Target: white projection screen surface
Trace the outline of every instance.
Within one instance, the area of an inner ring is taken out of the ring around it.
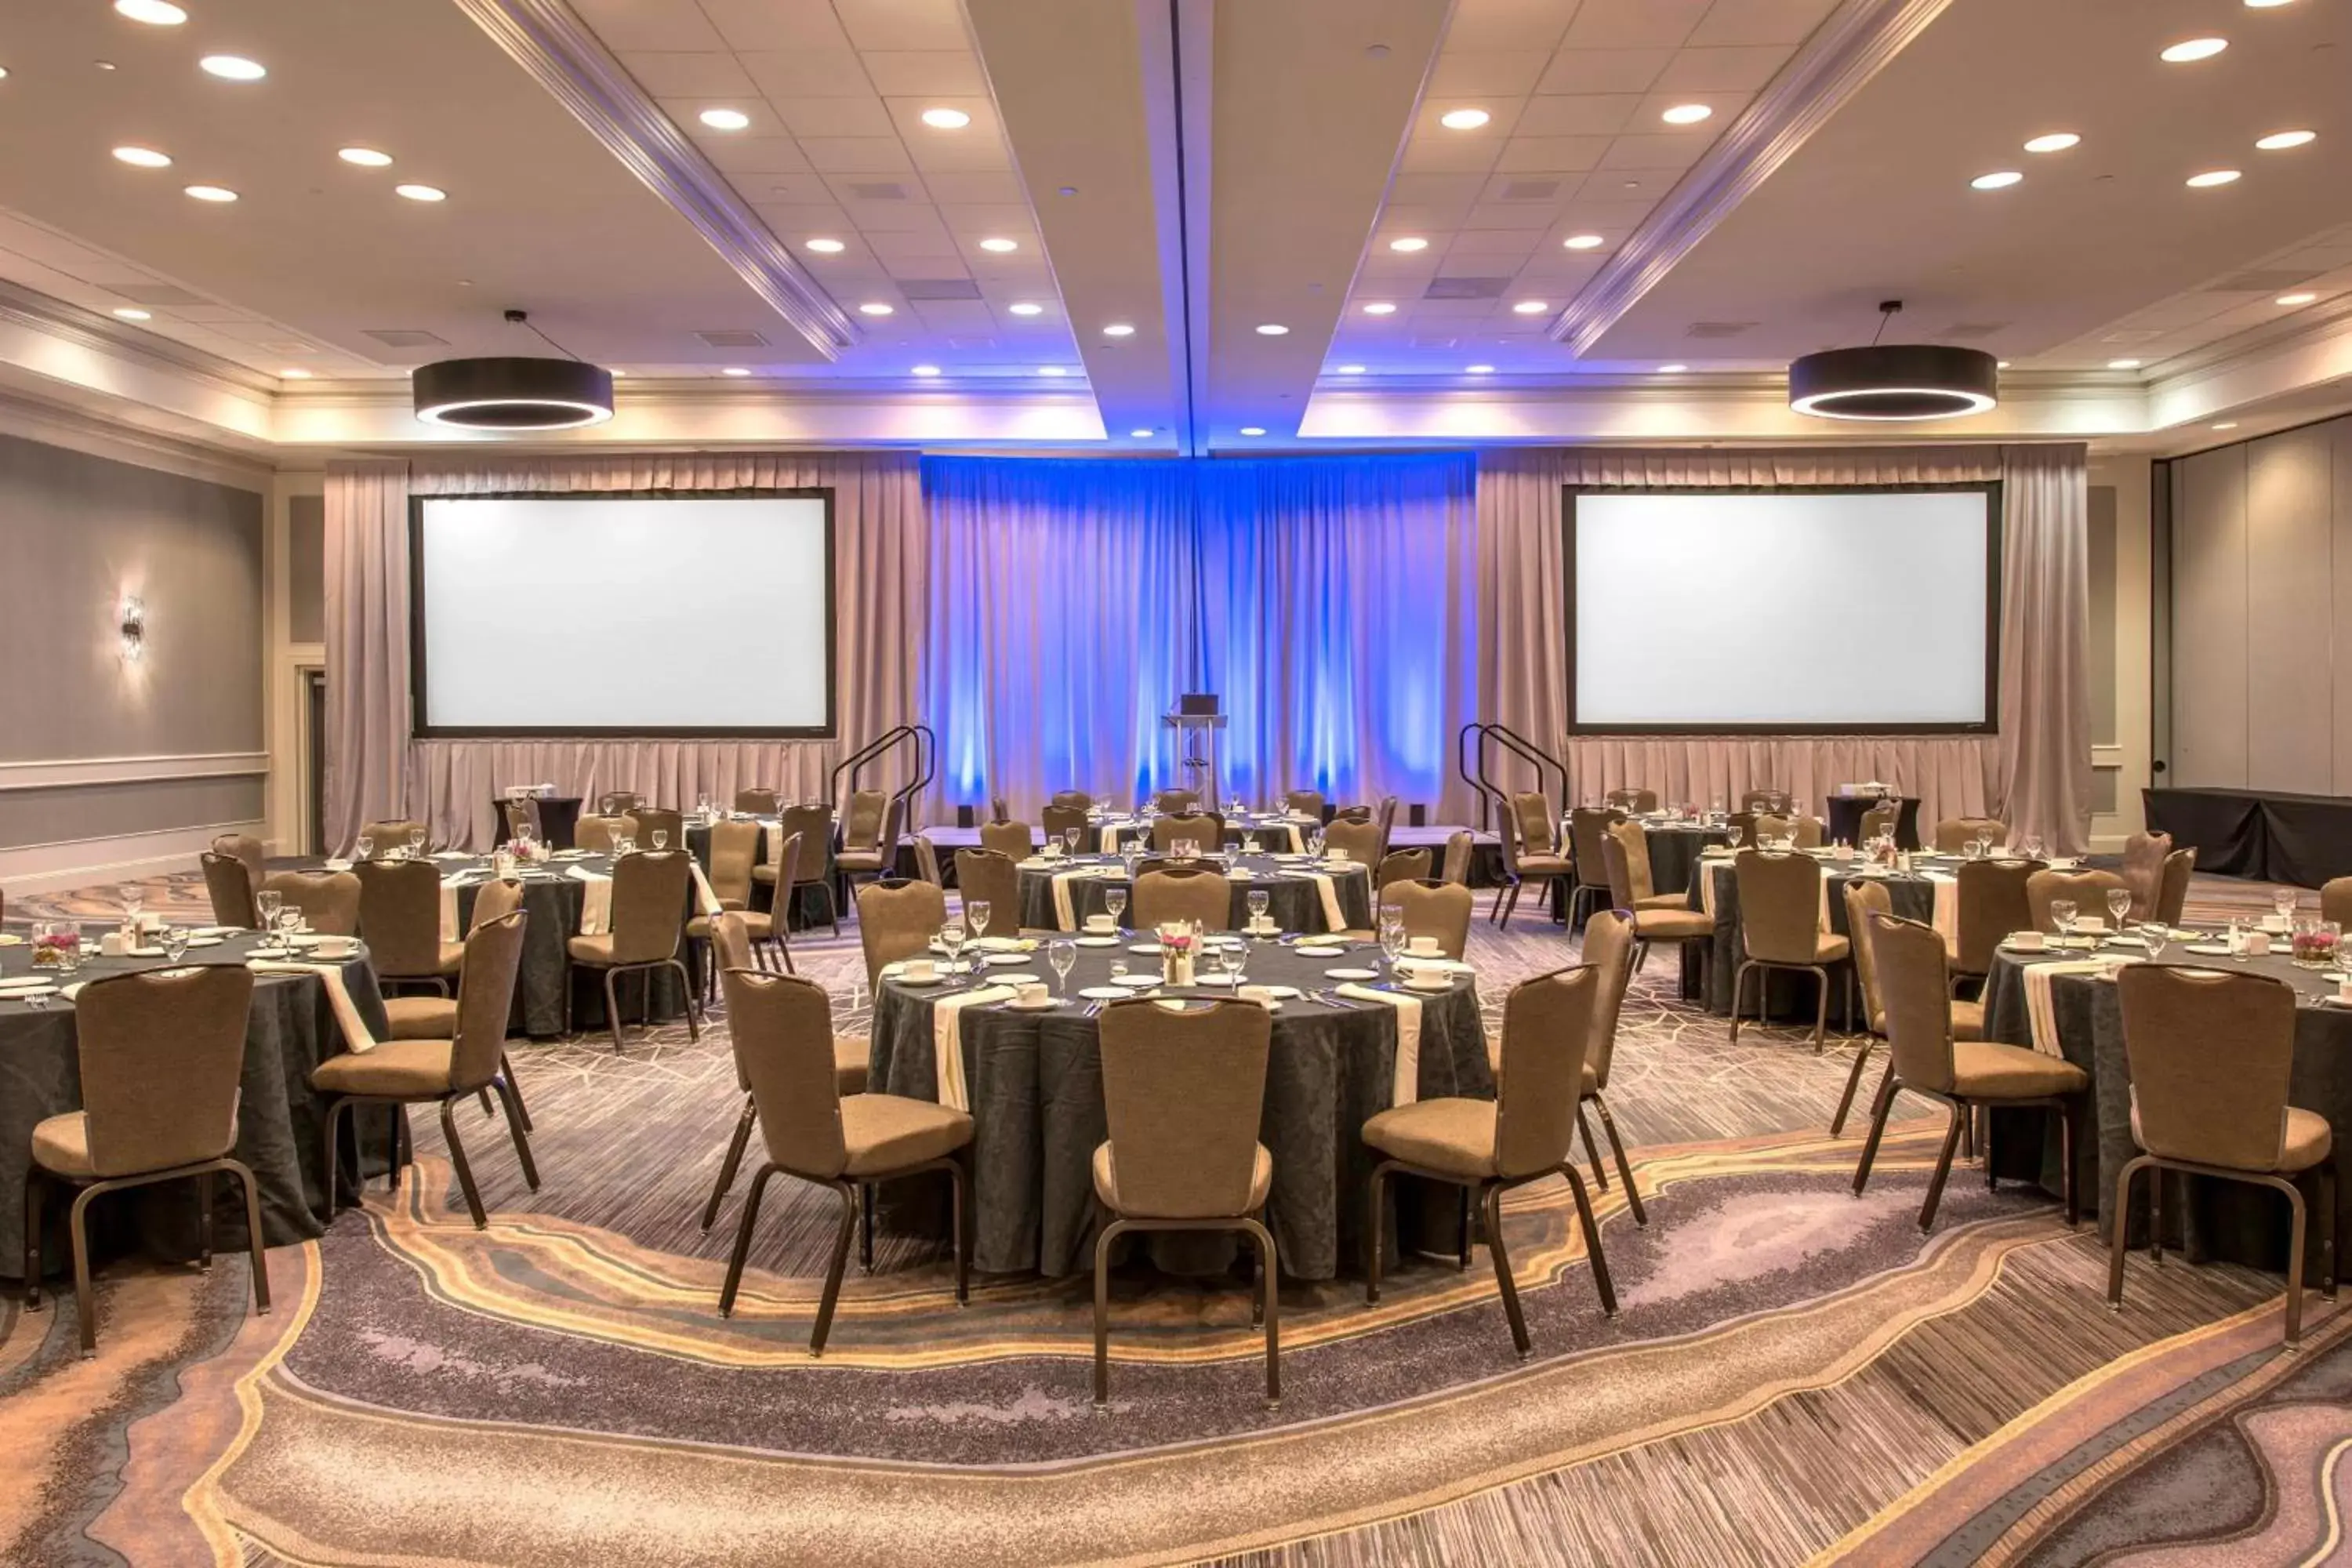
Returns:
[[[411,516],[412,682],[415,733],[424,736],[659,736],[830,737],[835,732],[832,491],[815,490],[719,496],[416,498]]]
[[[1601,732],[1706,731],[1911,732],[1992,729],[2000,490],[1989,484],[1933,489],[1575,492],[1565,497],[1573,730]]]

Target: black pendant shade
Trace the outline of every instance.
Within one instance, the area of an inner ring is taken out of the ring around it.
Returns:
[[[420,366],[412,374],[415,416],[425,423],[480,430],[507,432],[562,429],[604,422],[614,416],[613,378],[608,371],[577,360],[532,357],[487,357],[443,361]]]
[[[1992,354],[1969,348],[1930,344],[1885,344],[1821,352],[1794,360],[1789,369],[1790,406],[1796,412],[1827,417],[1891,421],[1946,418],[1984,412],[1995,406],[1998,392],[1998,363]]]

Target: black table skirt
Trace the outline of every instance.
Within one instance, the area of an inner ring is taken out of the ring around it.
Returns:
[[[1832,840],[1859,845],[1862,836],[1862,821],[1867,812],[1885,803],[1881,799],[1873,797],[1831,795],[1827,800],[1826,830]],[[1921,802],[1918,797],[1886,797],[1900,801],[1895,830],[1895,843],[1899,849],[1917,850],[1923,847],[1916,817]]]
[[[2191,788],[2143,790],[2145,816],[2150,829],[2171,835],[2175,848],[2195,847],[2199,871],[2316,888],[2334,877],[2352,874],[2352,797],[2309,795],[2248,790]]]
[[[1729,1016],[1737,970],[1743,955],[1738,876],[1727,868],[1719,876],[1714,868],[1730,865],[1727,858],[1703,863],[1696,875],[1715,875],[1714,936],[1708,944],[1685,943],[1684,996],[1699,1000],[1712,1015]],[[1810,1025],[1816,1013],[1819,984],[1808,975],[1776,969],[1749,978],[1745,1016],[1757,1017],[1758,992],[1762,991],[1762,1016]],[[1830,1027],[1853,1030],[1863,1026],[1858,983],[1849,985],[1853,971],[1850,958],[1828,967],[1830,992],[1828,1016]],[[1883,879],[1896,917],[1931,922],[1934,911],[1934,884],[1917,876]],[[1855,878],[1826,866],[1829,925],[1833,933],[1851,937],[1843,889]],[[1688,892],[1688,908],[1704,909],[1701,892],[1695,880]]]
[[[1244,930],[1248,919],[1247,896],[1253,889],[1268,894],[1268,915],[1284,932],[1319,933],[1331,931],[1317,886],[1303,877],[1260,877],[1231,883],[1228,930]],[[1024,868],[1019,874],[1021,926],[1026,930],[1050,931],[1058,928],[1051,872]],[[1344,872],[1333,871],[1334,891],[1344,921],[1341,930],[1369,930],[1372,923],[1369,872],[1360,868]],[[1126,890],[1130,886],[1124,876],[1079,878],[1069,883],[1073,916],[1081,928],[1087,916],[1106,911],[1105,892],[1113,886]]]

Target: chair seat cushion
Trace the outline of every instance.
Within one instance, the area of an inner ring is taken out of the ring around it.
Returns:
[[[1639,910],[1687,910],[1687,893],[1665,892],[1643,896],[1635,900],[1634,909]]]
[[[383,1005],[390,1023],[390,1037],[396,1039],[425,1039],[446,1040],[455,1037],[458,1007],[455,999],[430,995],[384,997]]]
[[[772,885],[776,882],[778,876],[778,868],[765,864],[754,865],[752,875],[756,881]]]
[[[1097,1146],[1092,1157],[1092,1174],[1097,1195],[1115,1213],[1129,1218],[1183,1218],[1213,1217],[1194,1215],[1156,1215],[1139,1208],[1120,1195],[1111,1142],[1107,1141]],[[1253,1213],[1264,1205],[1270,1189],[1273,1169],[1271,1154],[1262,1144],[1254,1144],[1252,1177],[1247,1195],[1238,1213]]]
[[[1570,875],[1573,869],[1570,860],[1566,857],[1550,854],[1522,854],[1517,862],[1519,872],[1526,877],[1553,877]]]
[[[1965,1001],[1956,1000],[1949,1003],[1951,1037],[1957,1042],[1976,1042],[1984,1039],[1985,1015],[1981,1001]],[[1883,1034],[1884,1028],[1882,1013],[1879,1027]]]
[[[835,856],[835,868],[845,872],[880,870],[884,862],[878,850],[846,850]]]
[[[731,909],[724,912],[734,914],[744,925],[749,941],[757,942],[771,940],[774,933],[773,917],[768,913]],[[685,929],[688,936],[705,940],[709,936],[711,916],[697,915],[688,921]]]
[[[869,1081],[871,1049],[869,1037],[862,1035],[843,1035],[834,1037],[836,1086],[839,1094],[845,1097],[865,1094]]]
[[[2284,1121],[2282,1152],[2274,1171],[2292,1175],[2305,1171],[2326,1160],[2332,1150],[2332,1127],[2322,1115],[2289,1106],[2284,1110]],[[2136,1146],[2147,1148],[2141,1131],[2139,1110],[2135,1097],[2130,1114],[2130,1125]]]
[[[2089,1087],[2086,1074],[2068,1061],[2026,1047],[1995,1041],[1954,1041],[1955,1094],[1976,1100],[2031,1099],[2084,1091]]]
[[[882,1175],[946,1156],[971,1142],[973,1120],[967,1114],[930,1101],[886,1094],[862,1093],[841,1100],[840,1110],[846,1156],[844,1174],[856,1178]]]
[[[1366,1142],[1383,1155],[1444,1174],[1474,1181],[1496,1174],[1495,1151],[1497,1109],[1494,1101],[1449,1097],[1424,1100],[1379,1112],[1364,1123],[1361,1135]]]
[[[94,1177],[95,1170],[89,1146],[87,1114],[77,1110],[47,1118],[37,1123],[31,1132],[30,1148],[33,1162],[45,1170],[70,1177]]]
[[[1850,938],[1824,932],[1817,937],[1814,963],[1824,965],[1842,962],[1850,956],[1852,949]]]
[[[1639,939],[1669,940],[1711,937],[1715,930],[1714,918],[1705,910],[1663,909],[1636,909],[1633,912],[1634,933]]]
[[[450,1092],[454,1041],[446,1039],[397,1039],[383,1042],[368,1052],[339,1054],[321,1062],[311,1074],[312,1086],[323,1093],[425,1100],[439,1098]]]

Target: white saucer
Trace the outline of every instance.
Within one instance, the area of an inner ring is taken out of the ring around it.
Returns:
[[[1029,983],[1043,983],[1044,976],[1034,973],[1019,972],[993,974],[989,977],[989,983],[993,985],[1007,985]]]
[[[1161,944],[1155,942],[1131,944],[1129,948],[1129,952],[1137,954],[1153,956],[1161,954],[1164,951]]]
[[[43,984],[36,985],[0,990],[0,1001],[21,1001],[37,997],[46,997],[58,994],[59,988],[54,984]]]
[[[1347,951],[1343,946],[1299,944],[1293,950],[1300,955],[1318,958],[1340,956]]]
[[[1344,981],[1370,982],[1380,978],[1376,970],[1349,967],[1328,969],[1324,972],[1327,978]]]
[[[1121,1000],[1127,994],[1123,989],[1114,986],[1105,985],[1082,988],[1078,994],[1083,998],[1100,1001]]]
[[[927,978],[910,976],[901,973],[887,977],[898,984],[912,987],[927,987],[944,984],[950,977],[944,974],[936,973]]]
[[[1041,1012],[1054,1010],[1062,1005],[1058,999],[1049,996],[1037,1002],[1025,1003],[1016,999],[1007,1001],[1002,1005],[1008,1010],[1026,1012]]]
[[[2219,943],[2202,943],[2188,945],[2184,949],[2185,952],[2204,956],[2230,956],[2230,951],[2226,944]]]
[[[1114,935],[1082,935],[1076,938],[1076,945],[1087,947],[1116,947],[1120,945],[1119,939]]]

